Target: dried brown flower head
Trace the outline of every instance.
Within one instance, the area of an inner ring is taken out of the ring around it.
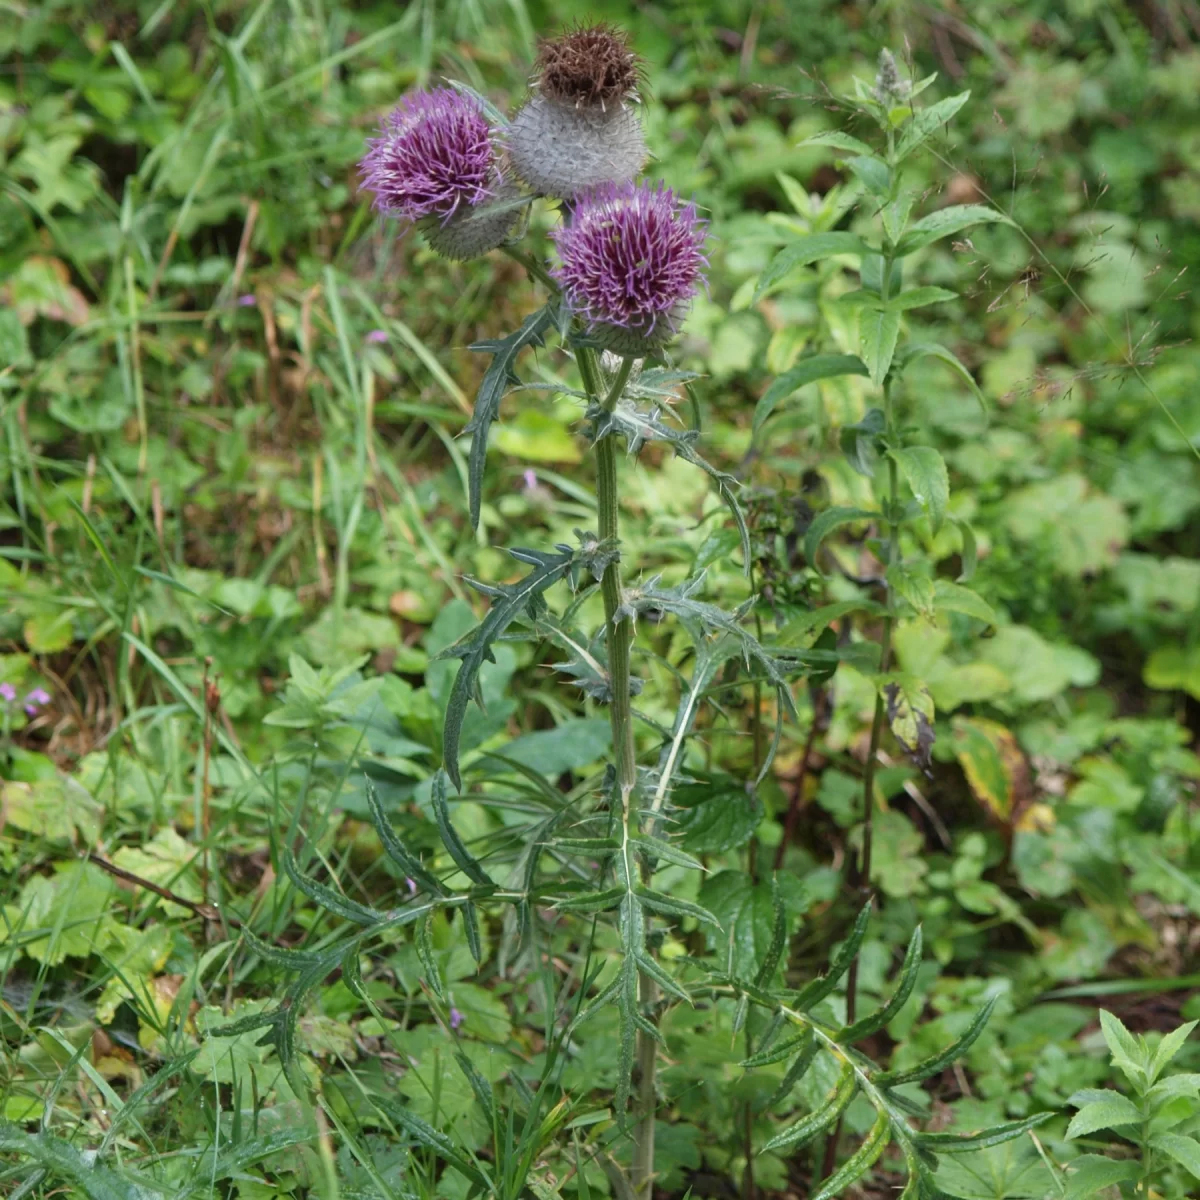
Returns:
[[[544,40],[539,46],[534,77],[543,94],[554,101],[578,105],[594,105],[606,109],[636,97],[642,77],[641,59],[630,47],[626,33],[611,25],[601,23],[569,29],[556,38]]]

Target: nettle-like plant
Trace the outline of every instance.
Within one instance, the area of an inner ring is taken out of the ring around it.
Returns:
[[[464,1180],[469,1195],[554,1197],[569,1180],[586,1197],[590,1165],[597,1164],[621,1200],[648,1200],[654,1183],[662,1017],[671,1004],[724,1011],[747,1040],[746,1071],[788,1062],[770,1109],[788,1105],[803,1074],[821,1056],[833,1062],[836,1083],[826,1099],[769,1140],[769,1149],[794,1148],[832,1129],[855,1097],[864,1097],[878,1116],[864,1143],[810,1195],[833,1197],[865,1173],[892,1141],[910,1177],[905,1197],[933,1197],[936,1154],[974,1149],[1018,1136],[1038,1117],[966,1137],[918,1133],[910,1121],[923,1110],[908,1085],[941,1072],[977,1039],[988,1010],[946,1051],[904,1073],[884,1071],[857,1047],[894,1017],[913,992],[921,957],[921,931],[914,932],[892,998],[867,1016],[842,1015],[832,996],[857,959],[871,905],[864,907],[827,974],[798,989],[786,985],[790,922],[778,892],[769,946],[748,972],[714,915],[667,881],[705,868],[676,837],[677,793],[700,777],[689,773],[688,741],[725,664],[739,664],[774,695],[776,730],[795,712],[789,679],[839,663],[842,647],[772,649],[745,627],[753,601],[730,613],[703,599],[704,573],[669,587],[624,558],[620,533],[620,456],[660,442],[711,478],[750,550],[733,480],[697,453],[698,432],[674,416],[675,392],[692,377],[661,362],[705,274],[705,222],[667,187],[637,180],[647,152],[635,106],[642,67],[620,32],[601,26],[573,30],[541,45],[531,97],[510,122],[463,84],[405,97],[364,158],[364,180],[381,212],[415,224],[447,258],[469,258],[497,249],[523,265],[547,296],[514,333],[475,346],[492,359],[477,394],[469,463],[470,519],[479,523],[488,435],[508,394],[542,389],[576,398],[595,465],[596,530],[578,531],[576,544],[510,552],[527,571],[510,583],[472,585],[491,602],[480,624],[442,653],[462,661],[445,703],[442,767],[412,797],[433,822],[386,810],[368,784],[370,816],[398,881],[395,907],[372,908],[307,875],[289,850],[281,866],[295,888],[351,927],[310,950],[282,950],[246,934],[254,953],[298,975],[281,1006],[229,1029],[263,1026],[286,1065],[296,1061],[296,1024],[311,989],[334,970],[373,1012],[379,992],[363,981],[366,946],[392,944],[408,926],[431,1012],[453,1040],[461,1023],[437,948],[454,913],[478,965],[498,946],[499,971],[524,967],[543,993],[544,1051],[490,1079],[459,1043],[454,1052],[492,1133],[488,1153],[395,1102],[376,1101],[377,1117]],[[861,254],[863,355],[850,366],[881,386],[885,403],[849,434],[864,470],[882,447],[890,483],[883,511],[822,513],[808,534],[812,554],[826,533],[853,520],[882,523],[888,568],[885,630],[905,603],[923,611],[968,599],[956,585],[941,586],[900,557],[899,534],[910,523],[945,518],[946,470],[933,450],[904,446],[892,406],[901,313],[942,296],[939,289],[901,290],[899,262],[908,252],[974,220],[999,219],[986,209],[907,222],[915,198],[898,186],[903,157],[946,118],[946,105],[915,115],[889,95],[862,101],[888,133],[887,159],[848,137],[825,139],[856,152],[852,163],[882,215],[886,236],[877,249],[848,233],[820,233],[785,251],[762,284],[764,291],[796,265],[832,252]],[[532,639],[562,652],[556,669],[610,714],[612,762],[567,790],[480,740],[472,708],[495,648],[510,639]],[[637,712],[632,653],[638,632],[671,619],[692,644],[682,663],[667,661],[646,644],[643,660],[678,682],[678,708],[669,728]],[[590,1018],[616,1010],[615,1086],[609,1109],[562,1086],[563,1064],[577,1053]],[[901,739],[918,751],[926,747],[931,714],[918,687],[889,673],[886,633],[877,671],[881,700],[872,737],[872,764],[885,704]],[[523,383],[516,369],[520,353],[554,338],[579,382]],[[528,207],[543,197],[559,202],[552,266],[538,248],[526,249]],[[464,839],[455,825],[456,794],[470,793],[503,819],[485,835]],[[679,952],[695,922],[714,930],[731,950],[706,959]],[[567,948],[561,973],[547,969],[550,945]],[[915,494],[907,503],[898,492],[901,475]],[[757,778],[771,768],[768,748]],[[660,953],[673,934],[676,953]]]

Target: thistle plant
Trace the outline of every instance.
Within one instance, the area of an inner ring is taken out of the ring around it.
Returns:
[[[791,681],[816,668],[828,674],[840,650],[767,646],[746,627],[753,599],[731,613],[703,599],[704,572],[673,586],[642,574],[621,540],[621,460],[658,441],[707,476],[730,511],[749,564],[749,541],[734,479],[699,455],[699,432],[675,417],[676,391],[694,377],[665,363],[670,344],[705,278],[707,227],[696,208],[663,185],[636,179],[646,154],[634,105],[642,67],[619,31],[598,26],[571,30],[540,48],[528,100],[510,123],[462,84],[404,99],[364,158],[363,180],[379,211],[419,227],[435,250],[454,258],[498,249],[523,266],[545,297],[514,332],[473,346],[491,359],[476,396],[468,470],[470,522],[480,525],[489,433],[507,397],[551,390],[577,400],[594,468],[597,524],[566,545],[510,551],[524,573],[501,585],[469,581],[490,603],[480,623],[440,654],[461,664],[445,699],[441,767],[409,794],[437,830],[435,841],[401,832],[368,778],[369,813],[396,880],[396,906],[374,909],[311,877],[290,851],[280,862],[293,887],[351,927],[312,950],[281,950],[246,935],[253,951],[297,974],[282,1005],[252,1018],[288,1065],[295,1061],[297,1022],[309,990],[334,968],[367,1006],[377,1003],[364,982],[364,949],[409,927],[427,1001],[452,1041],[464,1024],[434,948],[439,924],[456,913],[475,963],[540,961],[553,922],[571,919],[578,953],[546,1002],[543,1054],[535,1081],[513,1066],[501,1087],[483,1079],[465,1054],[456,1057],[492,1129],[492,1154],[484,1158],[399,1105],[381,1105],[380,1118],[466,1180],[470,1192],[507,1200],[558,1193],[538,1173],[582,1099],[565,1091],[560,1078],[590,1020],[611,1007],[617,1011],[616,1080],[609,1122],[590,1122],[560,1159],[581,1176],[594,1162],[622,1200],[650,1200],[654,1181],[662,1016],[671,1003],[726,1014],[747,1040],[746,1071],[789,1060],[776,1101],[784,1104],[818,1055],[833,1058],[838,1084],[826,1102],[772,1139],[767,1149],[791,1148],[831,1129],[854,1097],[863,1095],[879,1117],[865,1144],[812,1194],[832,1197],[864,1174],[891,1141],[899,1145],[911,1178],[906,1197],[931,1196],[936,1155],[1016,1137],[1039,1118],[964,1139],[913,1131],[914,1101],[897,1087],[939,1072],[979,1036],[987,1009],[953,1047],[903,1076],[881,1070],[855,1046],[893,1018],[913,990],[922,949],[915,931],[894,994],[878,1011],[856,1020],[851,981],[848,1020],[839,1023],[823,1005],[855,962],[870,916],[866,906],[828,973],[798,989],[785,986],[791,920],[778,895],[770,944],[749,972],[731,951],[712,960],[660,955],[663,938],[694,922],[729,940],[711,911],[660,882],[672,872],[705,870],[676,834],[680,784],[696,785],[688,742],[725,664],[741,662],[773,697],[777,746],[783,721],[796,715]],[[910,570],[899,553],[905,523],[945,517],[944,467],[902,443],[891,397],[900,314],[916,297],[900,290],[897,261],[932,228],[924,221],[903,232],[911,205],[888,183],[887,240],[875,251],[854,234],[823,234],[784,255],[764,280],[764,292],[798,263],[851,249],[863,258],[864,357],[822,356],[815,379],[836,359],[881,386],[885,408],[862,425],[867,454],[886,454],[890,489],[880,513],[823,513],[808,535],[813,553],[826,533],[853,520],[881,522],[887,545],[889,616],[898,598],[949,595]],[[610,717],[611,762],[566,790],[482,740],[472,707],[497,646],[518,638],[554,646],[557,671]],[[907,711],[913,747],[923,746],[928,713],[917,688],[889,673],[886,624],[878,678],[897,732]],[[634,638],[670,619],[691,643],[690,655],[671,663],[647,637],[642,661],[664,667],[644,680],[633,673]],[[678,681],[678,704],[670,728],[639,717],[633,698],[665,677]],[[468,793],[507,813],[486,841],[461,836],[454,815]],[[517,368],[523,352],[556,340],[569,381],[523,382]],[[521,211],[544,196],[562,200],[550,247],[536,244]],[[903,158],[891,132],[903,122],[876,105],[888,132],[889,156],[864,167],[880,186]],[[772,767],[769,750],[746,785],[751,790]],[[902,475],[918,494],[910,505],[898,493]],[[874,754],[883,721],[879,707],[871,740]],[[506,182],[509,167],[529,192]]]

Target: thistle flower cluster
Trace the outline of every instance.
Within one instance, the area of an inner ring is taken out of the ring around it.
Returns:
[[[693,204],[681,204],[669,188],[634,182],[647,158],[646,146],[637,109],[643,66],[623,33],[606,24],[574,28],[540,44],[528,98],[508,126],[495,130],[481,101],[452,87],[410,93],[388,117],[360,163],[363,187],[373,194],[375,210],[419,227],[437,252],[461,260],[487,253],[514,237],[521,208],[534,197],[520,193],[517,180],[534,194],[563,200],[563,225],[552,234],[562,263],[554,272],[568,304],[600,346],[637,357],[658,349],[674,334],[705,272],[705,227]]]
[[[629,183],[603,185],[577,200],[570,222],[552,233],[562,264],[553,271],[573,311],[584,318],[594,339],[605,348],[620,353],[636,354],[663,345],[675,332],[707,264],[704,249],[706,224],[698,216],[694,204],[681,205],[670,188]]]

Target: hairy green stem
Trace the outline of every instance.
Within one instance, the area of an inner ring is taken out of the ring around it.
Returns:
[[[600,581],[604,606],[610,682],[610,715],[616,772],[616,783],[621,805],[623,843],[627,848],[631,837],[638,832],[638,818],[634,807],[637,776],[631,697],[632,618],[618,618],[622,595],[618,555],[607,566]],[[656,1041],[639,1029],[636,1048],[637,1083],[633,1157],[630,1183],[636,1200],[651,1200],[654,1170],[656,1086]],[[597,473],[598,531],[601,540],[618,544],[619,518],[616,441],[610,434],[596,441]],[[604,394],[593,351],[580,347],[578,359],[584,386],[590,397],[611,412],[618,403],[633,366],[633,359],[624,358],[609,388]],[[659,997],[656,983],[644,975],[639,978],[639,1002],[643,1009],[652,1009]]]
[[[526,252],[513,245],[501,245],[500,250],[524,268],[530,275],[538,280],[554,294],[559,292],[559,286],[543,265]]]

